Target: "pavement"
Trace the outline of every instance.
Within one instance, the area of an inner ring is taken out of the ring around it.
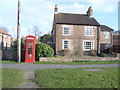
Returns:
[[[25,82],[21,84],[18,88],[39,88],[39,86],[38,86],[33,82]]]
[[[120,66],[120,63],[119,65],[117,64],[104,64],[94,65],[96,64],[90,65],[65,65],[51,64],[37,64],[27,63],[23,63],[21,64],[2,64],[2,68],[14,68],[19,69],[25,72],[33,72],[40,69],[49,69],[62,68],[86,68],[99,67],[116,67]]]
[[[35,84],[36,83],[29,81],[35,78],[35,74],[33,73],[37,70],[42,69],[48,69],[63,68],[84,68],[99,67],[116,67],[120,66],[119,64],[107,64],[93,65],[63,65],[49,64],[39,64],[27,63],[24,63],[20,64],[2,64],[2,68],[14,68],[22,70],[24,73],[24,75],[23,75],[26,80],[28,80],[28,82],[24,82],[17,88],[41,88]],[[93,69],[90,71],[95,71]]]

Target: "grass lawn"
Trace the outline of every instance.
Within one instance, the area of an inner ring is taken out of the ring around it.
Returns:
[[[2,88],[2,69],[0,67],[0,88]]]
[[[75,65],[88,64],[118,64],[118,60],[113,60],[109,61],[81,61],[67,62],[62,61],[60,62],[61,61],[57,62],[58,61],[52,62],[53,61],[49,62],[42,61],[40,62],[36,61],[35,64],[62,64]]]
[[[100,68],[98,69],[103,69],[103,71],[85,71],[85,68],[76,68],[78,69],[74,68],[73,70],[73,68],[65,69],[49,69],[39,70],[35,72],[36,76],[34,80],[33,81],[39,86],[45,88],[118,88],[118,68],[116,67],[112,68],[112,67],[110,68]]]
[[[59,64],[72,65],[78,65],[91,64],[118,64],[119,62],[119,60],[103,61],[82,61],[78,60],[78,61],[71,62],[59,61],[53,61],[55,62],[51,61],[47,62],[43,61],[39,62],[39,61],[34,62],[34,64]],[[25,62],[21,62],[19,63],[14,61],[8,60],[2,60],[4,61],[0,61],[0,63],[5,64],[10,64],[8,63],[17,64],[23,63]]]
[[[25,81],[24,77],[23,76],[23,72],[17,69],[11,69],[3,68],[2,71],[2,88],[17,88],[21,83]]]
[[[0,61],[0,63],[4,63],[2,64],[7,63],[17,63],[19,62],[8,60],[2,60],[4,61]]]

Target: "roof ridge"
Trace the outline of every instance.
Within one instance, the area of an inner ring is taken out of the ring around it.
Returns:
[[[11,35],[6,32],[2,29],[0,29],[0,33],[5,34],[11,36]]]
[[[59,14],[63,14],[74,15],[83,15],[87,16],[87,14],[83,14],[71,13],[57,13]]]

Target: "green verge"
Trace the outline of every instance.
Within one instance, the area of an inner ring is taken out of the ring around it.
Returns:
[[[13,63],[11,64],[15,63],[16,64],[18,62],[14,61],[8,60],[2,60],[4,61],[0,61],[0,63],[6,64],[7,63]]]
[[[17,69],[13,69],[3,68],[2,71],[2,88],[17,88],[21,83],[25,81],[24,77],[23,76],[23,72]]]
[[[2,69],[0,67],[0,90],[2,87]]]
[[[76,69],[77,68],[57,69],[49,69],[39,70],[35,72],[36,76],[34,80],[33,81],[39,86],[45,88],[118,88],[118,68],[116,67],[113,67],[109,68],[100,68],[98,69],[103,69],[103,71],[86,71],[84,70],[88,68],[78,68]]]
[[[119,62],[119,60],[103,61],[84,61],[79,60],[72,62],[58,61],[53,61],[55,62],[51,61],[48,62],[42,61],[41,62],[39,61],[34,62],[34,64],[59,64],[72,65],[76,65],[89,64],[118,64]],[[8,63],[14,64],[18,64],[23,63],[25,62],[21,62],[19,63],[14,61],[8,60],[2,60],[4,61],[0,61],[0,63],[5,64],[10,64]]]
[[[36,61],[35,64],[64,64],[68,65],[66,64],[71,65],[75,65],[88,64],[118,64],[118,60],[104,61],[83,61],[77,60],[79,61],[70,62],[58,61],[59,62],[55,61],[54,62],[52,61],[47,62],[43,61],[39,62],[40,61]]]
[[[3,60],[1,61],[0,62],[0,63],[5,64],[16,64],[25,63],[23,62],[19,62],[12,60]]]

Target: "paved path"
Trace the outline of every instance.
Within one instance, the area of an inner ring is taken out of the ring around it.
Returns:
[[[24,64],[2,64],[2,68],[16,68],[26,72],[33,72],[40,69],[48,69],[61,68],[85,68],[98,67],[116,67],[120,66],[120,63],[119,65],[117,64],[106,64],[92,65],[63,65],[49,64],[30,64],[24,63],[26,64],[22,63]]]
[[[39,86],[37,86],[34,82],[28,81],[29,82],[24,82],[21,84],[20,85],[18,88],[39,88]],[[31,80],[35,78],[35,76],[34,72],[24,72],[24,75],[23,75],[26,80]]]
[[[40,88],[33,82],[25,82],[21,84],[18,88]]]

